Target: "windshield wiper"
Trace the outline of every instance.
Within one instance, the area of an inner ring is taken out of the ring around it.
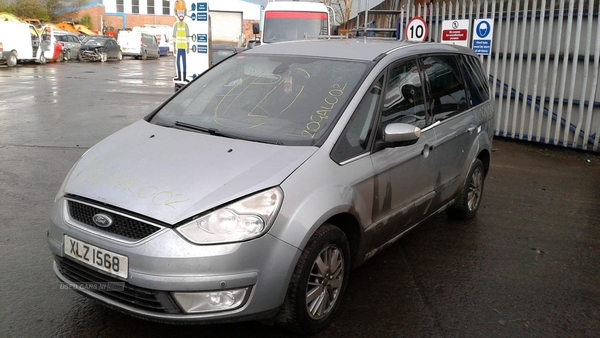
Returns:
[[[196,125],[183,122],[179,121],[176,121],[174,125],[175,126],[202,132],[212,135],[230,138],[237,138],[230,135],[226,135],[222,133],[217,129],[213,128],[208,128]]]

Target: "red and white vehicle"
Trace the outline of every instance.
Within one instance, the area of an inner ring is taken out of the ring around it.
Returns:
[[[63,50],[64,44],[57,40],[55,35],[55,31],[53,27],[49,26],[45,26],[42,31],[41,38],[41,47],[43,51],[45,57],[47,61],[52,61],[63,62],[64,58]]]
[[[332,22],[329,8],[322,3],[317,2],[287,1],[271,1],[266,5],[262,15],[261,44],[304,39],[330,35],[330,29]]]

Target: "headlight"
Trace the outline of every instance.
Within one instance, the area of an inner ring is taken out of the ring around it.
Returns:
[[[281,189],[277,187],[253,195],[204,215],[178,228],[177,231],[187,239],[198,244],[210,244],[235,242],[247,240],[261,236],[269,230],[281,205],[283,198],[283,193]]]

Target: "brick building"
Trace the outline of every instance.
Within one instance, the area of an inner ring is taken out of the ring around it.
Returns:
[[[79,22],[84,16],[89,15],[91,19],[91,29],[99,33],[103,26],[111,27],[116,30],[151,24],[172,26],[175,22],[174,9],[175,0],[100,0],[99,2],[90,4],[77,8],[68,9],[55,13],[59,21],[65,20]],[[252,37],[252,24],[260,22],[262,5],[242,0],[206,0],[209,4],[212,23],[213,39],[218,39],[214,42],[235,44],[240,45]]]

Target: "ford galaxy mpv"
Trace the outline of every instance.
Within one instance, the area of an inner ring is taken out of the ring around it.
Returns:
[[[74,289],[111,307],[134,316],[165,322],[210,322],[269,319],[303,335],[317,332],[327,325],[342,302],[350,272],[432,215],[444,211],[451,217],[466,219],[474,217],[481,203],[484,181],[490,166],[494,113],[487,78],[476,55],[467,48],[449,45],[360,39],[344,41],[305,41],[265,45],[231,57],[204,73],[143,119],[113,134],[87,151],[72,168],[56,196],[48,241],[54,257],[54,270],[60,281],[78,287]]]

